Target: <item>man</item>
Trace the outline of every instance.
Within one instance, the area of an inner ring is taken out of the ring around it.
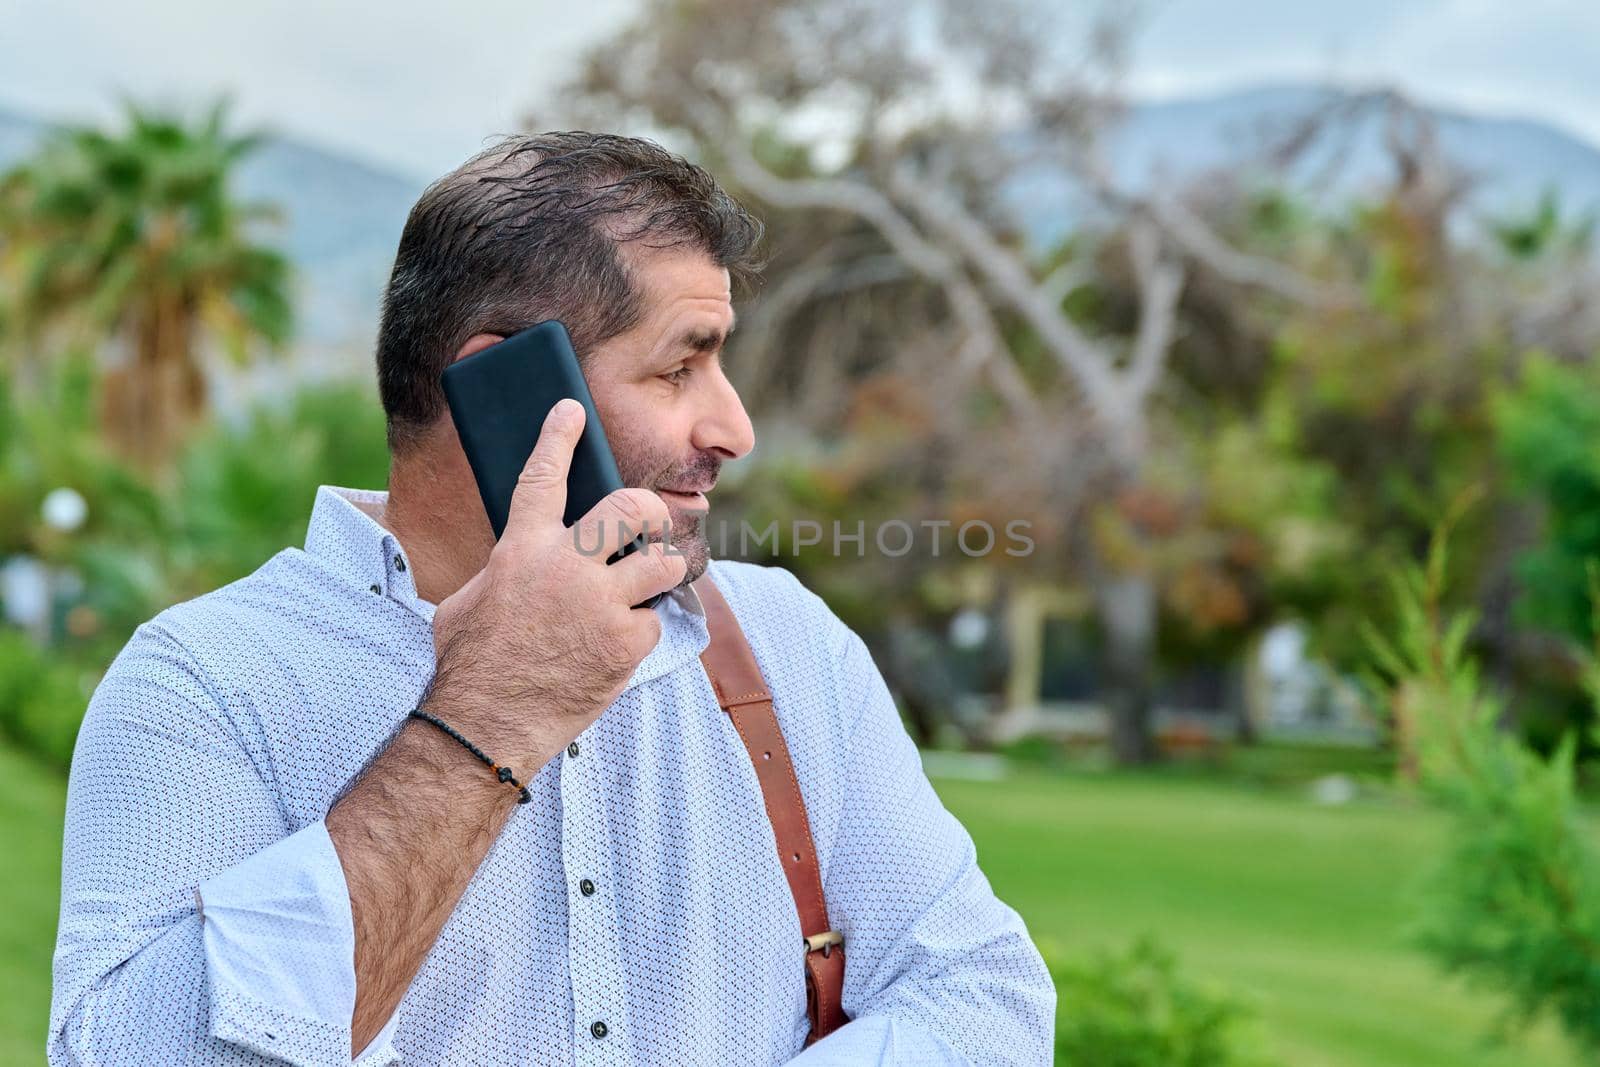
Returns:
[[[700,513],[721,466],[754,447],[752,425],[720,366],[721,345],[734,326],[730,277],[750,273],[761,228],[702,170],[648,142],[586,132],[506,139],[428,188],[410,214],[385,300],[376,361],[393,460],[387,493],[320,487],[303,550],[285,549],[247,578],[166,611],[139,628],[95,691],[77,742],[70,782],[49,1050],[52,1063],[801,1064],[1045,1063],[1050,1059],[1054,990],[1017,914],[993,896],[965,831],[938,803],[863,642],[785,570],[709,559]],[[437,383],[444,366],[548,317],[567,324],[626,483],[570,531],[562,525],[566,472],[584,413],[566,401],[549,416],[517,490],[505,536],[495,542]],[[803,795],[830,915],[848,950],[841,1029],[810,1046],[798,921],[754,768],[697,659],[709,642],[704,606],[692,583],[705,573],[732,607],[766,678]],[[670,518],[672,551],[659,543],[607,566],[624,521],[657,529]],[[415,708],[449,726],[504,771],[497,774]],[[653,609],[629,607],[668,589]]]

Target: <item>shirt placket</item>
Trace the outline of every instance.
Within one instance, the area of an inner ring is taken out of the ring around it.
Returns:
[[[632,1033],[626,1013],[624,975],[603,770],[590,731],[585,731],[566,749],[560,773],[562,853],[568,912],[568,961],[572,987],[574,1062],[579,1067],[632,1063]]]

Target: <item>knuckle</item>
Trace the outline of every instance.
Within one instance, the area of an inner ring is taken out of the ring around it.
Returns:
[[[517,539],[513,536],[503,536],[491,546],[486,568],[492,573],[499,574],[509,571],[515,571],[518,567],[521,555]]]
[[[529,484],[542,487],[553,483],[557,475],[557,465],[554,457],[541,451],[535,451],[519,476],[519,484]]]
[[[642,618],[634,630],[634,642],[631,650],[634,660],[642,658],[658,643],[661,631],[661,623],[658,615],[654,611],[640,613]]]
[[[612,506],[620,519],[636,528],[643,523],[647,515],[642,495],[644,491],[628,488],[615,490],[611,495]]]

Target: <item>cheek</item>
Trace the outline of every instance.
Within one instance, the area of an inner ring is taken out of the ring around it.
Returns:
[[[659,409],[653,412],[647,407],[616,413],[600,407],[598,398],[596,402],[624,484],[631,486],[649,486],[662,476],[679,468],[689,448],[687,439],[678,439],[676,426],[665,423],[666,414]]]

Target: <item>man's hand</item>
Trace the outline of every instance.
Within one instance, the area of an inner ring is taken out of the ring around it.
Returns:
[[[586,417],[581,404],[567,398],[552,409],[514,491],[506,528],[484,569],[438,606],[433,621],[438,668],[424,707],[462,732],[526,781],[613,702],[638,665],[660,639],[660,620],[652,609],[631,607],[678,584],[686,574],[686,558],[658,540],[608,566],[605,561],[642,530],[664,530],[670,518],[666,502],[648,489],[623,488],[606,496],[570,529],[563,524],[568,469]]]

